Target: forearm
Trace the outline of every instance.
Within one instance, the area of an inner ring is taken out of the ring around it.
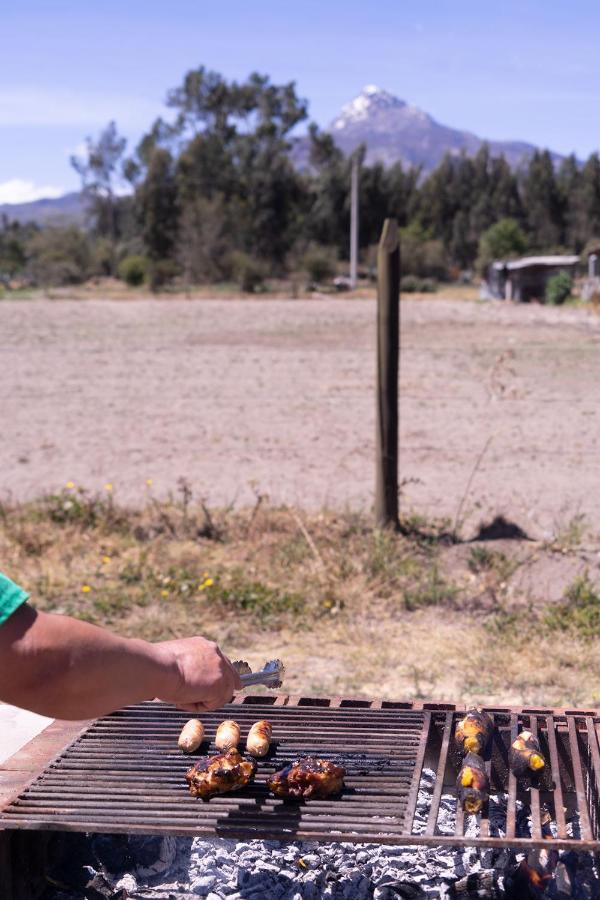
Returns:
[[[67,617],[35,612],[25,605],[0,630],[0,699],[53,717],[71,719],[89,718],[104,714],[125,705],[152,698],[165,691],[165,686],[177,679],[176,665],[162,645],[156,645],[140,640],[122,638],[96,626]]]

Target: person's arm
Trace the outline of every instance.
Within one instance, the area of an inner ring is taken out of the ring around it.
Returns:
[[[238,674],[216,645],[200,637],[155,643],[119,637],[104,629],[69,617],[38,612],[25,603],[0,626],[0,700],[50,716],[67,719],[85,719],[105,714],[125,705],[157,697],[192,712],[219,708],[231,699],[234,690],[241,687]]]

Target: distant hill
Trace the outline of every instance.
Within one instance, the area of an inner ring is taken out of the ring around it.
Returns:
[[[516,168],[537,149],[534,145],[520,141],[487,141],[471,133],[446,126],[435,121],[429,114],[382,89],[370,85],[342,109],[328,128],[339,148],[348,155],[362,143],[367,147],[366,164],[377,162],[389,165],[399,161],[406,166],[421,166],[425,173],[435,169],[446,153],[457,155],[463,152],[470,156],[474,155],[483,143],[487,143],[493,156],[504,156],[511,167]],[[308,160],[308,139],[301,138],[296,144],[293,154],[296,163],[302,168]],[[555,160],[561,160],[559,154],[551,154]]]
[[[11,220],[15,220],[22,223],[35,222],[41,225],[54,224],[83,224],[85,220],[85,209],[82,195],[78,192],[72,192],[57,198],[44,199],[18,204],[0,204],[0,216],[5,215]]]

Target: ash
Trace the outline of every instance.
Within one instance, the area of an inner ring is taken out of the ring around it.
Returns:
[[[511,896],[510,890],[504,889],[522,856],[508,849],[388,846],[379,844],[259,841],[104,835],[86,836],[69,835],[66,869],[55,871],[51,882],[62,887],[48,894],[48,900],[135,900],[177,900],[202,896],[211,900],[313,900],[320,897],[336,900],[387,900],[393,898],[448,898],[458,896]],[[590,854],[572,852],[554,866],[555,875],[548,883],[543,896],[600,898],[600,882]],[[425,830],[436,773],[425,768],[422,775],[414,827],[416,834]],[[439,806],[438,834],[453,834],[456,811],[456,797],[444,795]],[[503,836],[506,817],[505,796],[490,797],[489,818],[491,835]],[[464,893],[456,890],[466,878],[484,883],[489,874],[497,886],[496,894],[480,891]],[[528,834],[528,809],[517,809],[524,835]],[[479,833],[477,819],[468,817],[466,835]]]

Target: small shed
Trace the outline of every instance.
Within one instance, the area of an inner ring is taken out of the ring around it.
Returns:
[[[493,262],[488,271],[486,289],[487,297],[525,302],[544,299],[547,281],[553,276],[563,271],[574,277],[576,273],[576,268],[580,260],[579,256],[555,255],[557,256],[534,256],[511,260],[498,260]]]

